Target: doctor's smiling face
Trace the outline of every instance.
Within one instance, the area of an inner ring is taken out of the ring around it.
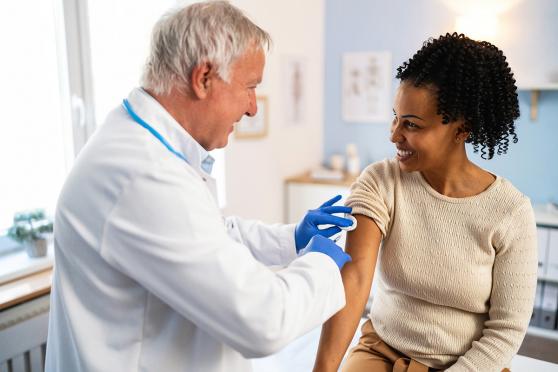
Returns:
[[[249,48],[245,53],[231,63],[227,82],[221,78],[214,69],[209,66],[199,80],[202,84],[197,84],[194,78],[193,89],[204,104],[204,115],[198,119],[204,123],[198,127],[200,131],[196,139],[207,151],[227,146],[229,136],[232,132],[236,123],[245,115],[253,116],[257,113],[256,94],[256,88],[262,79],[265,62],[265,54],[261,48]]]
[[[394,116],[390,131],[390,140],[396,145],[398,162],[401,170],[406,172],[417,171],[426,172],[439,170],[452,165],[452,160],[461,155],[465,150],[463,142],[468,133],[459,133],[460,121],[447,124],[442,123],[443,119],[441,115],[437,114],[437,97],[435,87],[431,86],[415,86],[411,83],[403,81],[397,91],[394,103]]]

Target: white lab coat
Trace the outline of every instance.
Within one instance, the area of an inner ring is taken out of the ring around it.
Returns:
[[[135,123],[121,106],[114,110],[79,155],[59,198],[55,220],[55,261],[46,362],[46,371],[229,371],[251,371],[251,362],[245,358],[260,357],[277,351],[292,340],[319,325],[344,306],[344,292],[339,271],[332,259],[318,252],[296,258],[294,244],[294,226],[281,225],[270,226],[237,218],[223,219],[215,199],[214,180],[199,167],[204,151],[153,98],[141,89],[134,89],[128,98],[136,113],[165,137],[175,149],[186,155],[189,164],[172,154],[144,128]],[[267,265],[289,265],[282,270],[273,271]]]

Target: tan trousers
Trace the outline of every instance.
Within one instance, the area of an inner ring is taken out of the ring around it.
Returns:
[[[362,335],[357,346],[351,350],[342,369],[343,372],[421,372],[440,371],[429,367],[408,357],[394,349],[381,340],[375,331],[370,320],[368,320],[361,326]],[[501,372],[510,372],[507,368]]]

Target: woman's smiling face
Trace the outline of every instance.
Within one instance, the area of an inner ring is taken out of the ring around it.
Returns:
[[[459,124],[456,122],[448,124],[442,124],[443,117],[437,114],[437,99],[434,86],[422,86],[416,87],[411,83],[403,81],[398,88],[394,102],[394,116],[390,131],[390,140],[397,146],[397,157],[401,170],[407,172],[418,171],[422,172],[436,170],[448,166],[448,163],[458,151],[465,151],[462,138],[465,133],[458,133]]]

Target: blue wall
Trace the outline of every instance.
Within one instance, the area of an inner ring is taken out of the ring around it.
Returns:
[[[346,143],[357,143],[363,165],[394,155],[394,146],[388,141],[389,127],[388,122],[377,124],[351,123],[343,122],[341,108],[341,62],[343,53],[348,52],[389,50],[392,54],[393,77],[398,66],[414,54],[426,39],[453,31],[456,14],[440,0],[395,0],[391,1],[371,0],[326,0],[325,97],[324,157],[327,161],[332,153],[344,153]],[[558,139],[558,91],[546,91],[541,93],[538,120],[532,123],[529,118],[530,92],[519,92],[521,116],[516,123],[519,140],[518,144],[511,144],[507,154],[485,162],[470,149],[471,159],[482,167],[509,179],[535,203],[558,202],[558,153],[556,143]],[[509,58],[512,67],[519,79],[526,78],[540,81],[551,77],[558,82],[558,1],[552,0],[525,0],[500,16],[501,35],[495,42]],[[394,78],[392,96],[398,84]]]

